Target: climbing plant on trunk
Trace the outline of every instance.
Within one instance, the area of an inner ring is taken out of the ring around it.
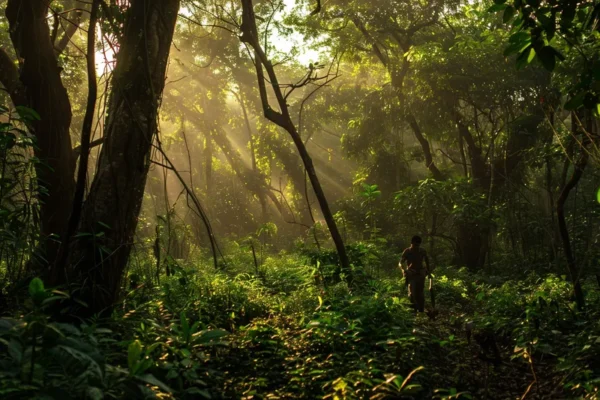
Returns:
[[[180,4],[180,0],[165,0],[158,2],[132,0],[127,12],[112,82],[113,89],[109,99],[103,146],[99,156],[98,167],[83,209],[79,231],[92,234],[75,242],[69,273],[71,279],[83,285],[81,293],[92,311],[100,311],[112,305],[118,298],[121,279],[131,250],[149,168],[151,151],[158,127],[158,111],[164,87],[169,54]]]

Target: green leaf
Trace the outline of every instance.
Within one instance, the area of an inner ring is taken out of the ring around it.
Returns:
[[[130,373],[134,373],[134,370],[139,360],[142,353],[142,343],[138,340],[134,340],[128,347],[128,365]]]
[[[544,46],[537,51],[538,58],[546,70],[551,72],[554,70],[556,63],[556,52],[552,46]]]
[[[497,4],[497,3],[488,8],[488,12],[492,13],[501,11],[506,9],[506,4]]]
[[[42,280],[36,277],[36,278],[32,279],[29,285],[29,293],[32,298],[38,297],[41,293],[45,293],[45,288]]]
[[[22,362],[23,356],[23,349],[21,344],[14,339],[12,339],[9,341],[3,340],[5,339],[0,339],[0,342],[5,344],[7,347],[8,352],[11,357],[15,362],[20,363]]]
[[[162,390],[168,393],[172,393],[174,391],[164,383],[153,376],[153,375],[149,374],[145,374],[138,377],[137,378],[141,381],[148,384],[159,387]]]
[[[600,187],[597,192],[597,200],[599,204],[600,202]]]
[[[87,398],[91,400],[100,400],[104,399],[104,395],[101,389],[100,389],[96,387],[88,387],[86,391]]]
[[[505,57],[516,53],[520,53],[524,50],[531,45],[531,37],[526,33],[523,35],[518,35],[516,38],[514,34],[509,41],[509,45],[504,51],[504,55]],[[515,38],[513,42],[513,37]],[[523,33],[525,32],[520,32]]]
[[[508,23],[514,17],[516,13],[516,9],[512,6],[507,6],[505,9],[503,16],[503,21],[504,23]]]
[[[192,395],[196,395],[195,398],[198,398],[198,396],[201,396],[207,399],[211,399],[212,398],[210,394],[207,390],[196,388],[198,387],[193,387],[186,389],[185,393]]]
[[[509,39],[509,43],[530,43],[531,41],[531,36],[529,32],[525,31],[519,31],[511,35]]]
[[[65,300],[65,298],[61,296],[53,296],[43,299],[43,300],[41,304],[42,306],[46,306],[53,303],[57,301]]]
[[[580,92],[573,97],[572,96],[570,100],[565,103],[564,108],[566,110],[571,111],[575,110],[579,108],[583,105],[584,98],[586,93],[584,92]]]
[[[204,331],[198,332],[193,335],[195,343],[200,344],[206,344],[229,335],[228,331],[216,329],[216,330]]]
[[[532,61],[536,54],[531,45],[530,44],[517,58],[516,63],[516,67],[517,69],[521,69],[527,65]]]
[[[16,106],[15,108],[21,119],[27,122],[34,121],[40,121],[41,119],[40,115],[34,110],[30,108],[23,106]]]

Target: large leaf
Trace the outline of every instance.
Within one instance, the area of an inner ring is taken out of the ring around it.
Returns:
[[[102,379],[103,375],[103,369],[93,357],[85,352],[75,348],[68,346],[64,345],[60,345],[56,348],[62,351],[72,357],[74,361],[77,361],[82,376],[84,372],[90,372],[95,379]],[[63,358],[61,361],[62,362],[66,361]]]
[[[36,278],[32,279],[29,285],[29,293],[32,298],[37,298],[40,294],[45,292],[45,288],[42,280],[36,277]]]
[[[34,110],[30,108],[23,106],[17,106],[16,109],[17,112],[21,118],[23,120],[27,122],[36,121],[40,121],[41,119],[40,115]]]
[[[138,340],[134,340],[128,347],[128,365],[130,373],[134,373],[135,368],[141,356],[142,352],[142,343]]]
[[[142,382],[150,384],[150,385],[159,387],[162,390],[168,393],[172,393],[173,391],[171,388],[150,374],[145,374],[137,377]]]
[[[530,45],[517,57],[516,64],[517,69],[521,69],[530,63],[534,58],[536,54],[535,51],[531,45]]]
[[[229,335],[228,331],[216,329],[218,330],[203,331],[199,332],[193,335],[195,345],[196,344],[208,344],[219,339]]]
[[[585,92],[580,92],[567,101],[564,106],[565,110],[571,111],[575,110],[579,108],[583,105],[584,98],[585,96]]]

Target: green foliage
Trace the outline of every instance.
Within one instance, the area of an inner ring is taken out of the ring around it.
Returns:
[[[139,398],[154,398],[160,391],[146,386],[149,382],[153,386],[166,388],[150,375],[135,375],[141,368],[131,369],[131,362],[138,362],[137,357],[140,352],[133,343],[129,348],[130,373],[107,362],[103,346],[114,345],[113,332],[108,329],[99,327],[94,323],[77,325],[53,322],[45,311],[53,304],[67,299],[68,295],[61,292],[48,290],[40,279],[35,278],[30,282],[27,314],[19,319],[0,318],[0,346],[2,350],[0,358],[0,395],[6,399],[30,398],[93,399],[126,397]]]
[[[570,99],[563,105],[566,110],[575,110],[583,107],[597,112],[599,101],[597,90],[597,85],[600,74],[599,54],[597,45],[598,33],[596,27],[600,17],[598,5],[593,2],[585,2],[579,3],[567,1],[546,2],[542,1],[535,2],[513,1],[500,0],[489,10],[493,12],[504,10],[503,21],[512,25],[512,33],[505,55],[517,54],[517,67],[521,67],[531,62],[535,56],[548,71],[559,75],[577,70],[576,76],[568,77],[568,83],[563,89],[564,94],[570,94]],[[556,69],[558,62],[566,63],[562,71]]]
[[[0,279],[3,283],[2,287],[7,288],[9,284],[13,284],[26,276],[28,272],[23,269],[24,261],[31,257],[38,238],[37,224],[39,209],[39,205],[35,198],[39,191],[43,193],[43,188],[39,188],[35,179],[35,167],[40,164],[39,160],[29,155],[35,146],[35,138],[24,130],[29,121],[39,119],[37,112],[25,107],[17,107],[18,114],[11,114],[8,109],[0,106],[0,121],[7,119],[0,124]],[[33,257],[41,257],[41,254],[33,254]]]

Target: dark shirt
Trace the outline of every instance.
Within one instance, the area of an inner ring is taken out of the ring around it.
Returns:
[[[403,251],[401,260],[402,264],[407,267],[407,274],[414,276],[420,276],[425,277],[427,273],[427,268],[423,265],[425,260],[428,266],[429,263],[427,257],[426,251],[421,248],[413,248],[409,247]]]

